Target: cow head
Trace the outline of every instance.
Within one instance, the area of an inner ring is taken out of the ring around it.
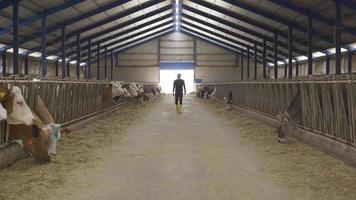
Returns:
[[[7,110],[8,115],[8,119],[7,120],[9,124],[21,124],[32,125],[33,123],[34,117],[31,110],[30,109],[26,103],[19,87],[15,86],[12,86],[11,89],[8,94],[5,94],[4,99],[1,100],[1,102],[6,110]],[[3,90],[4,93],[7,90]]]

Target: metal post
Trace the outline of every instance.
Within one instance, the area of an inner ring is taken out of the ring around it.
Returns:
[[[16,0],[14,1],[13,2],[13,33],[12,31],[13,35],[13,71],[14,75],[17,75],[19,72],[19,66],[18,57],[19,51],[18,47],[19,43],[18,38],[18,34],[19,16],[19,2],[20,1]]]
[[[250,79],[250,51],[248,47],[247,50],[247,80]]]
[[[70,62],[67,62],[66,68],[67,67],[66,71],[67,73],[67,77],[70,77]]]
[[[100,80],[100,42],[97,46],[97,79]]]
[[[312,57],[313,51],[313,36],[312,23],[313,21],[311,16],[309,14],[308,19],[308,50],[308,75],[312,75],[313,73],[313,55]]]
[[[76,69],[76,78],[79,79],[80,77],[80,69],[81,57],[81,53],[80,38],[80,34],[77,34],[76,39],[76,51],[77,55],[76,58],[77,56]]]
[[[257,45],[255,42],[254,47],[254,51],[255,49],[254,54],[254,80],[257,80]]]
[[[274,73],[275,79],[278,79],[278,63],[277,52],[278,48],[277,50],[278,46],[278,36],[275,32],[274,35]]]
[[[55,69],[55,76],[58,77],[59,73],[59,60],[56,60]]]
[[[335,39],[334,40],[336,52],[335,69],[336,74],[341,74],[341,27],[341,4],[340,0],[336,0],[335,3],[335,10],[336,14],[335,19],[335,32],[334,30],[335,36],[334,34]]]
[[[7,65],[6,61],[7,59],[6,50],[4,50],[2,54],[2,72],[3,76],[5,76],[7,72]]]
[[[296,59],[296,77],[300,76],[299,75],[299,63]]]
[[[263,78],[266,79],[267,77],[267,73],[266,66],[267,68],[266,64],[267,66],[266,59],[266,39],[263,39],[263,51],[262,55],[263,53],[262,57],[263,73]]]
[[[293,54],[293,50],[292,52],[293,46],[293,30],[292,26],[289,26],[288,37],[288,78],[292,78],[293,62],[292,63]]]
[[[46,16],[47,15],[43,14],[41,20],[41,77],[46,77],[47,73],[46,57],[46,34],[47,36],[46,29]]]
[[[113,81],[113,79],[114,75],[113,77],[114,69],[114,52],[112,49],[111,53],[111,57],[110,55],[111,61],[111,74],[110,72],[111,77],[110,80]]]
[[[62,78],[63,80],[66,76],[66,62],[65,58],[66,54],[66,32],[65,27],[62,27],[61,32],[61,46],[62,50],[61,61],[62,59],[61,68]]]
[[[288,76],[288,63],[285,63],[284,66],[284,78],[287,78]]]
[[[326,74],[329,74],[330,72],[330,56],[328,55],[326,55]]]
[[[243,62],[243,50],[241,50],[241,80],[245,79],[244,78],[243,73],[244,75]]]
[[[352,53],[351,49],[349,49],[348,54],[348,72],[349,74],[352,73],[352,63],[353,51]]]
[[[107,56],[108,58],[107,52],[107,48],[105,48],[104,51],[105,56],[104,61],[105,62],[104,75],[105,79],[104,77],[105,81],[107,78]]]
[[[25,75],[28,75],[28,55],[25,55],[24,58],[24,69],[25,67],[24,71]]]
[[[88,44],[88,59],[87,74],[87,79],[91,79],[91,61],[92,53],[91,49],[92,45],[91,39],[89,39]]]

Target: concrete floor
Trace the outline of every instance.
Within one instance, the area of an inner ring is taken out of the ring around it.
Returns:
[[[73,177],[77,182],[86,183],[84,187],[71,187],[67,194],[62,194],[64,199],[111,199],[134,200],[184,200],[259,199],[267,200],[290,199],[285,191],[273,182],[258,159],[250,152],[254,150],[238,146],[239,137],[237,128],[230,125],[207,109],[199,102],[200,100],[189,96],[185,98],[184,112],[180,114],[176,113],[172,97],[165,96],[160,103],[152,104],[145,116],[131,126],[118,145],[100,151],[98,156],[105,155],[106,159],[98,163],[92,170],[78,171],[78,177]]]

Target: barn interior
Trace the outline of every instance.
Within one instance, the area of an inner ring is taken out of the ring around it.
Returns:
[[[356,198],[356,85],[356,1],[349,0],[81,0],[0,0],[0,199],[199,199],[284,199],[331,199],[350,200]],[[179,85],[173,84],[180,73],[185,83],[184,95]]]

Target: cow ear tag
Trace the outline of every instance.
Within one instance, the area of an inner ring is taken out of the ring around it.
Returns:
[[[1,98],[5,97],[7,93],[5,92],[0,92],[0,98]]]

